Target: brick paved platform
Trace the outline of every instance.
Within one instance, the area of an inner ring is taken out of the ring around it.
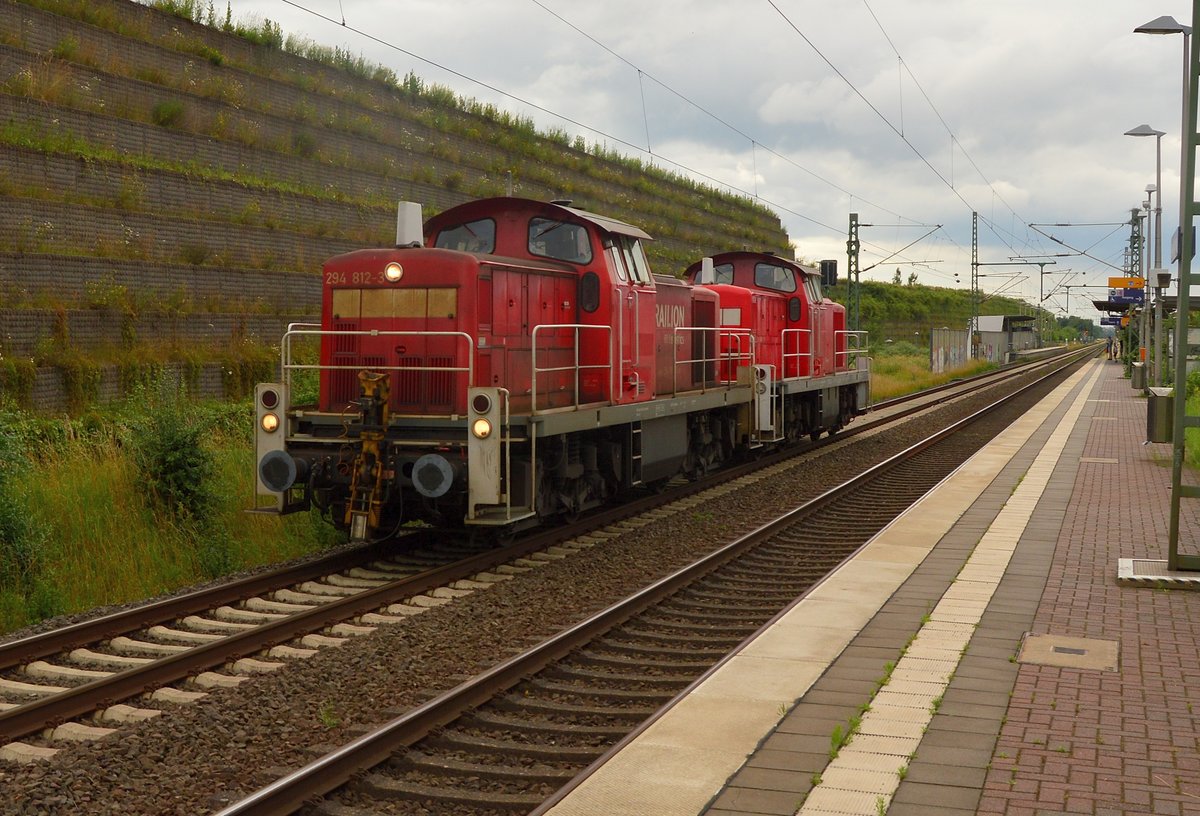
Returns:
[[[712,692],[701,686],[552,810],[553,816],[702,813],[717,816],[886,813],[896,816],[1200,813],[1200,729],[1187,699],[1200,689],[1200,593],[1116,585],[1119,558],[1165,558],[1170,487],[1170,445],[1144,445],[1146,404],[1114,363],[1097,359],[1009,430],[873,543],[893,548],[869,552],[852,582],[872,585],[855,595],[854,608],[866,610],[841,641],[822,617],[820,592],[795,605],[801,624],[744,664],[752,670],[742,681],[716,675]],[[739,753],[740,731],[752,730],[774,698],[783,699],[757,743]],[[1196,552],[1196,508],[1185,502],[1184,551]],[[853,727],[858,733],[835,753],[834,742]],[[825,595],[843,598],[835,573]],[[799,657],[783,655],[778,643],[789,643]],[[892,568],[915,551],[912,567]]]

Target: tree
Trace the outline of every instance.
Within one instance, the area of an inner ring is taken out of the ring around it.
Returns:
[[[896,285],[900,285],[902,281],[901,275],[901,271],[899,267],[896,267],[892,282]]]
[[[918,280],[916,271],[912,271],[908,277],[907,282],[908,286],[915,286]]]

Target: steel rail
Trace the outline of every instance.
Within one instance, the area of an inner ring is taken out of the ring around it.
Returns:
[[[1058,374],[1062,369],[1056,369],[985,407],[935,433],[796,508],[642,590],[459,685],[219,811],[213,816],[283,816],[326,794],[408,746],[535,673],[748,550],[807,515],[853,491]],[[586,770],[585,774],[613,753],[612,749]]]
[[[487,551],[447,565],[435,568],[353,595],[338,599],[263,625],[136,667],[0,713],[0,742],[13,740],[38,731],[47,726],[85,714],[107,703],[131,697],[291,639],[469,576],[544,548],[558,539],[560,533],[552,531],[547,534],[525,538],[506,547]]]
[[[204,588],[37,634],[0,645],[0,671],[67,650],[206,610],[213,607],[238,601],[293,583],[299,583],[352,567],[386,554],[386,548],[375,544],[345,549],[306,563],[267,571],[218,585]]]

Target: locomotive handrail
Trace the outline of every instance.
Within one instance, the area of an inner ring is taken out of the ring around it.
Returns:
[[[537,376],[539,372],[550,373],[561,371],[574,371],[574,408],[580,407],[580,371],[587,369],[608,369],[607,379],[609,386],[608,403],[613,403],[612,373],[613,367],[611,360],[605,364],[595,364],[581,365],[579,359],[580,341],[579,334],[580,330],[602,330],[606,332],[605,347],[611,349],[611,337],[612,327],[605,325],[581,324],[539,324],[531,331],[531,380],[530,409],[533,414],[538,413],[537,401]],[[539,368],[537,364],[537,336],[539,332],[559,330],[570,329],[574,331],[574,341],[572,347],[574,358],[573,365]]]
[[[735,363],[742,360],[747,365],[753,365],[754,356],[753,349],[754,337],[747,329],[730,329],[722,327],[689,327],[679,326],[672,328],[677,340],[673,342],[672,395],[679,394],[678,375],[681,366],[696,363],[717,363],[714,379],[718,385],[724,386],[736,382],[736,365],[730,366],[735,373],[734,379],[723,379],[720,375],[719,363]],[[701,350],[702,357],[697,358],[679,359],[679,349],[683,344],[678,335],[685,332],[700,333],[704,340],[704,346]],[[716,356],[708,356],[707,336],[709,332],[717,334],[713,350]],[[731,346],[736,345],[736,349],[731,348],[728,352],[721,351],[721,341],[724,337],[734,340]],[[742,352],[741,347],[741,337],[749,338],[750,352]],[[707,390],[707,378],[702,377],[699,390],[703,393]]]
[[[373,329],[339,330],[305,329],[293,328],[294,325],[320,325],[316,324],[292,324],[284,335],[281,345],[281,374],[286,391],[290,394],[292,387],[292,371],[304,370],[333,371],[345,370],[358,371],[365,369],[380,371],[401,371],[406,372],[423,371],[467,373],[468,386],[474,383],[474,338],[466,332],[442,331],[384,331]],[[467,366],[437,366],[365,365],[361,363],[352,365],[332,365],[291,363],[293,338],[307,336],[356,336],[456,337],[466,342],[467,351]]]
[[[795,358],[797,374],[799,376],[800,362],[804,357],[811,361],[813,355],[811,339],[808,345],[810,349],[806,352],[799,351],[800,334],[811,335],[813,330],[804,328],[789,328],[782,330],[781,338],[782,364],[782,374],[785,379],[788,371],[787,364],[790,359]],[[787,352],[789,333],[795,337],[797,352]],[[809,370],[812,374],[811,364]]]
[[[841,335],[846,341],[846,348],[842,351],[835,351],[835,366],[842,365],[848,366],[852,356],[856,357],[867,353],[869,349],[866,339],[869,332],[863,331],[841,330],[834,332],[835,342],[835,350],[837,346],[837,340]]]

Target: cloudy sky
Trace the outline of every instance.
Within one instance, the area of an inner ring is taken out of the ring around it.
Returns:
[[[867,277],[890,280],[897,268],[931,285],[970,285],[971,210],[979,212],[980,262],[999,263],[1016,256],[1055,261],[1043,279],[1049,309],[1066,307],[1063,286],[1102,285],[1124,265],[1132,207],[1140,207],[1155,176],[1155,139],[1122,135],[1141,123],[1162,130],[1163,256],[1169,264],[1171,234],[1177,227],[1183,37],[1135,34],[1132,29],[1163,14],[1190,25],[1190,9],[1184,0],[1002,0],[663,0],[590,3],[550,0],[230,0],[235,20],[271,19],[289,33],[356,52],[403,75],[408,72],[535,119],[760,199],[779,213],[801,259],[838,258],[843,271],[849,212],[860,216],[864,266]],[[1038,300],[1038,266],[981,267],[981,288]],[[1097,318],[1086,297],[1104,291],[1070,288],[1070,313]],[[1090,255],[1046,258],[1079,249]]]

